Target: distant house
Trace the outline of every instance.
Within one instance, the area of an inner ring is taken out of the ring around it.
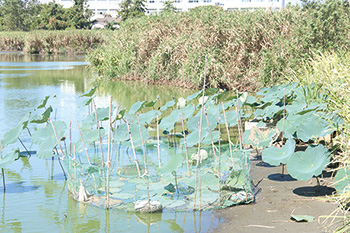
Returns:
[[[118,23],[121,21],[120,18],[108,17],[102,17],[98,18],[95,18],[92,23],[92,29],[101,29],[106,28],[107,24],[109,23],[113,23],[113,27],[116,28],[118,27]]]

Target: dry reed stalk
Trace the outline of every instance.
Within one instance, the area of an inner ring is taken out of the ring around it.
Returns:
[[[138,171],[138,175],[141,176],[141,174],[138,161],[137,159],[135,150],[132,137],[131,133],[130,126],[127,120],[125,120],[127,125],[128,130],[130,138],[130,140],[133,152],[135,163]]]
[[[52,119],[48,119],[53,129],[57,142],[60,148],[62,155],[63,160],[65,157],[61,144],[60,145],[60,140],[59,139],[56,131],[52,121],[50,120]]]
[[[189,163],[189,158],[187,144],[185,130],[184,125],[183,114],[182,107],[180,107],[181,115],[182,128],[183,132],[184,142],[186,154],[186,160],[187,170],[188,176],[190,176]]]
[[[88,153],[85,143],[83,139],[83,138],[79,125],[77,121],[76,122],[78,129],[82,142],[84,148],[88,161],[89,165],[91,165],[90,159]]]
[[[231,159],[233,168],[234,168],[234,161],[233,157],[232,144],[230,137],[230,133],[228,124],[225,110],[224,105],[222,102],[223,114],[224,112],[224,118],[226,127],[227,135],[228,133],[229,146]]]
[[[99,122],[97,112],[96,106],[94,100],[92,100],[92,103],[94,108],[96,120],[97,127],[99,135],[99,140],[101,153],[102,167],[104,167],[104,159],[103,150],[102,139],[101,135]]]
[[[139,116],[139,114],[137,114],[139,129],[139,130],[141,141],[143,152],[145,167],[145,171],[146,175],[148,173],[147,162],[145,148],[143,138],[141,127]]]
[[[158,156],[159,168],[161,168],[161,161],[160,150],[160,146],[159,131],[159,118],[157,114],[157,123],[156,121],[157,127],[157,148]]]
[[[207,122],[210,135],[211,139],[211,143],[215,159],[217,157],[216,153],[215,149],[216,150],[213,139],[212,135],[212,131],[211,130],[209,121],[207,112],[205,107],[204,105],[204,110]],[[220,115],[220,112],[219,113]]]

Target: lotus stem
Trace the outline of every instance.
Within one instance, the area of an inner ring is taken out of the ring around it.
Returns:
[[[237,106],[238,120],[241,133],[241,142],[244,150],[244,141],[243,132],[243,128],[241,118],[240,110],[241,110],[239,102],[239,97],[238,90],[236,91],[237,99]]]
[[[109,114],[108,131],[108,144],[107,161],[107,165],[110,169],[111,165],[111,132],[112,126],[111,122],[112,108],[112,95],[110,98],[109,110]]]
[[[284,178],[284,176],[285,164],[282,164],[282,178]]]
[[[89,165],[91,165],[90,159],[88,153],[85,143],[83,139],[83,138],[79,125],[77,121],[76,122],[78,129],[82,142],[84,148],[87,158]]]
[[[206,120],[208,125],[209,133],[211,138],[211,142],[214,156],[216,158],[217,155],[216,154],[215,147],[212,135],[212,131],[211,130],[209,121],[207,112],[205,107],[204,105],[204,110],[206,118]]]
[[[26,151],[26,153],[27,153],[30,158],[31,156],[31,154],[30,153],[20,138],[18,138],[18,139]]]
[[[50,120],[52,119],[48,119],[53,129],[57,142],[60,148],[62,155],[63,160],[65,156],[61,145],[60,142],[60,140],[59,139],[56,131],[52,121]],[[57,154],[58,156],[60,155],[58,154]]]
[[[234,168],[233,152],[232,151],[232,143],[230,137],[229,127],[228,124],[225,110],[223,102],[222,104],[224,117],[226,128],[226,129],[228,136],[229,146],[231,159],[233,168]],[[219,113],[220,115],[220,112]]]
[[[139,116],[138,112],[137,114],[138,124],[139,126],[139,130],[141,141],[143,153],[144,159],[145,172],[146,174],[148,173],[147,162],[145,148],[143,138],[141,127]]]
[[[157,122],[156,120],[157,128],[157,146],[158,156],[159,168],[161,168],[161,163],[160,148],[160,144],[159,129],[159,118],[157,114]]]
[[[201,107],[201,112],[199,126],[199,133],[198,150],[198,154],[196,168],[195,190],[194,197],[194,210],[195,208],[196,200],[197,188],[197,184],[199,180],[200,182],[200,178],[197,177],[200,176],[199,165],[201,158],[200,149],[201,151],[201,132],[203,117],[204,101],[205,91],[206,75],[207,57],[206,55],[205,62],[204,78],[203,83],[203,90],[202,99],[203,101]],[[199,199],[201,199],[201,186],[199,182]],[[201,209],[201,200],[199,200],[199,209]]]
[[[220,127],[221,127],[220,123],[221,119],[220,112],[220,103],[218,106],[219,110],[218,119],[218,125],[219,139],[218,144],[219,148],[218,155],[218,176],[219,180],[218,185],[218,191],[219,195],[218,200],[218,206],[221,206],[221,131]]]
[[[30,137],[32,137],[32,135],[28,127],[26,127],[27,130]]]
[[[102,167],[104,167],[104,157],[103,152],[102,139],[100,129],[98,117],[97,112],[96,106],[94,100],[92,100],[93,105],[95,113],[97,127],[99,135],[100,148],[101,152]]]
[[[317,192],[320,192],[320,188],[321,186],[320,181],[318,177],[319,176],[315,176],[317,183]]]
[[[67,177],[64,169],[61,163],[61,157],[60,159],[59,154],[57,148],[55,147],[58,159],[59,164],[61,168],[65,178],[66,181],[67,179]]]
[[[138,175],[141,176],[139,165],[136,155],[135,149],[134,146],[132,137],[131,133],[130,126],[127,120],[125,120],[127,125],[128,130],[130,138],[130,140],[133,152],[135,163],[138,171]]]
[[[1,169],[2,171],[3,185],[3,189],[5,193],[6,190],[5,177],[4,168]]]
[[[183,114],[182,107],[180,107],[181,115],[182,128],[184,140],[185,149],[186,153],[186,161],[187,169],[188,177],[190,177],[189,162],[189,158],[187,145],[186,136],[184,124]]]
[[[70,143],[70,155],[72,155],[72,125],[70,120],[69,123],[69,129]]]
[[[240,126],[239,119],[238,121],[239,116],[237,108],[237,105],[235,108],[237,121],[237,125],[239,137],[240,149],[241,151],[242,149],[242,141],[240,128],[239,124]]]

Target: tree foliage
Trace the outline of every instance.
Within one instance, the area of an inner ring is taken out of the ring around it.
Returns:
[[[125,0],[120,3],[120,10],[118,14],[122,21],[124,21],[127,19],[132,18],[136,18],[144,16],[146,12],[146,9],[144,0]]]
[[[177,11],[177,9],[174,5],[175,1],[165,1],[163,5],[164,8],[163,9],[162,13],[166,13],[175,12]]]

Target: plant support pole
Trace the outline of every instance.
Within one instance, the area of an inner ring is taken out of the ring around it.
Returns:
[[[206,118],[206,119],[208,126],[209,133],[211,138],[211,142],[214,156],[215,158],[217,157],[215,149],[216,149],[214,143],[212,133],[210,126],[210,125],[207,112],[205,107],[204,105],[204,110]],[[220,115],[220,112],[219,113]]]
[[[157,123],[156,121],[157,127],[157,146],[158,156],[159,168],[161,168],[161,164],[160,149],[160,143],[159,128],[159,118],[157,114]]]
[[[181,114],[182,128],[184,140],[185,149],[186,153],[186,161],[187,169],[188,177],[190,177],[189,162],[189,158],[187,144],[185,130],[184,125],[183,114],[182,107],[180,107]]]
[[[141,176],[139,164],[137,159],[135,150],[132,137],[130,129],[130,126],[127,120],[125,120],[127,125],[128,130],[130,138],[130,140],[133,152],[134,158],[138,173],[139,176]]]
[[[99,135],[100,148],[101,152],[102,167],[104,167],[104,157],[103,152],[102,139],[100,129],[98,117],[97,112],[96,106],[94,101],[92,100],[93,105],[95,113],[97,127]]]
[[[230,153],[233,169],[234,167],[233,153],[232,150],[232,141],[231,143],[229,128],[227,120],[225,110],[223,102],[222,104],[224,117],[226,128],[227,133],[228,137],[229,145]],[[220,115],[220,112],[219,113]]]

